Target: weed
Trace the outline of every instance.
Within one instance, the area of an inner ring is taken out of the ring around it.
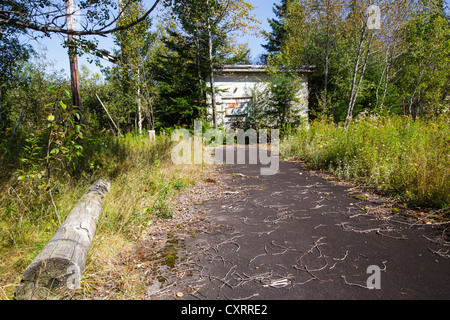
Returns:
[[[443,116],[433,119],[414,119],[397,116],[373,116],[365,115],[354,120],[347,129],[328,120],[314,121],[309,128],[302,128],[296,133],[286,138],[282,145],[282,154],[287,157],[293,157],[302,159],[310,166],[315,169],[329,170],[341,179],[354,179],[379,192],[394,194],[412,205],[430,206],[439,208],[448,207],[450,194],[450,129],[448,116]]]
[[[117,256],[141,236],[153,219],[170,219],[174,214],[170,206],[171,200],[178,191],[197,180],[201,167],[175,166],[170,162],[171,145],[169,140],[159,136],[153,144],[145,137],[128,134],[119,138],[85,132],[83,139],[79,142],[82,147],[83,155],[72,159],[74,163],[69,174],[55,165],[52,175],[52,190],[54,202],[62,221],[93,182],[102,176],[111,179],[112,187],[104,202],[102,213],[88,258],[79,292],[80,298],[96,294],[98,288],[104,283],[104,279],[116,278],[117,272],[122,267],[116,264]],[[48,197],[48,192],[43,188],[39,188],[44,178],[36,175],[32,178],[30,173],[39,173],[47,169],[47,161],[30,161],[30,166],[20,160],[35,152],[42,145],[47,149],[47,141],[43,140],[1,141],[0,150],[11,150],[10,146],[15,144],[30,145],[31,149],[15,147],[17,152],[0,154],[2,165],[0,172],[0,251],[0,288],[4,298],[12,298],[16,284],[20,282],[23,272],[28,265],[51,238],[59,227],[59,223],[55,216],[54,208]],[[117,286],[117,295],[140,296],[137,274],[128,269],[120,271],[120,286]],[[18,180],[16,175],[10,174],[18,169],[27,173],[27,178]]]

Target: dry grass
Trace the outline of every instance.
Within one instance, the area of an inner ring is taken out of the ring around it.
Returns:
[[[81,285],[75,298],[88,299],[102,296],[111,299],[140,297],[144,286],[140,281],[140,274],[125,262],[127,253],[153,219],[170,219],[172,215],[171,200],[179,190],[195,182],[200,176],[203,168],[199,166],[174,166],[170,160],[171,142],[158,136],[156,143],[151,143],[145,138],[129,135],[118,140],[107,140],[91,154],[91,158],[85,161],[86,165],[94,163],[102,165],[80,178],[62,182],[54,193],[55,202],[62,220],[64,219],[93,181],[101,177],[108,177],[111,181],[112,187],[105,200],[101,216],[85,268]],[[53,207],[47,193],[37,187],[38,183],[30,180],[20,181],[13,174],[0,188],[0,299],[11,299],[25,269],[32,260],[51,238],[59,227]],[[98,290],[104,290],[105,285],[111,287],[106,296]]]
[[[169,162],[164,162],[155,170],[141,169],[120,177],[114,184],[105,201],[102,218],[99,223],[96,236],[88,258],[80,288],[75,298],[80,299],[141,299],[144,295],[146,288],[146,277],[136,265],[140,264],[134,253],[135,246],[146,233],[147,227],[159,221],[170,220],[172,216],[171,202],[177,191],[185,186],[195,183],[201,175],[202,166],[174,166]],[[167,194],[161,190],[168,188]],[[174,189],[174,185],[179,186]],[[156,182],[157,186],[153,189]]]
[[[312,123],[309,129],[303,129],[287,138],[282,145],[282,152],[285,156],[301,159],[314,169],[321,169],[330,171],[341,179],[348,180],[352,179],[374,190],[396,196],[407,203],[419,206],[431,206],[439,209],[448,207],[450,202],[450,160],[449,156],[450,148],[450,129],[448,115],[429,120],[421,119],[414,120],[410,118],[395,116],[388,117],[378,116],[363,116],[353,121],[347,129],[328,121],[317,121]]]

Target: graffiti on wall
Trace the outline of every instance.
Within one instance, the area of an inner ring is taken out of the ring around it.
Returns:
[[[243,98],[241,99],[223,99],[224,104],[225,108],[225,115],[226,117],[230,117],[239,116],[239,117],[246,116],[248,115],[248,111],[250,107],[251,99],[252,98]]]

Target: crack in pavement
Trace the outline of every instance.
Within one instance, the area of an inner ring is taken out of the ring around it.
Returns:
[[[175,275],[169,277],[162,288],[147,295],[147,299],[290,299],[450,299],[450,261],[447,247],[433,240],[443,235],[443,227],[433,227],[412,223],[400,214],[379,212],[380,204],[364,199],[356,199],[348,195],[348,187],[339,186],[304,171],[298,162],[281,162],[279,174],[271,176],[259,176],[259,167],[255,165],[225,165],[220,170],[233,178],[227,185],[227,190],[211,200],[196,206],[197,212],[204,212],[211,226],[191,237],[184,238],[184,258],[177,262]],[[367,286],[368,266],[379,266],[381,289],[370,290]]]

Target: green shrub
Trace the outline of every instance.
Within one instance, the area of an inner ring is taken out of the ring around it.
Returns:
[[[302,159],[314,169],[328,170],[335,174],[342,179],[355,179],[378,191],[397,195],[414,204],[431,206],[439,208],[449,206],[450,186],[449,182],[450,174],[450,133],[449,118],[444,116],[433,119],[414,119],[398,116],[372,116],[364,115],[354,120],[347,128],[326,120],[312,122],[309,128],[302,128],[295,134],[284,140],[282,152],[285,156],[291,156]]]

